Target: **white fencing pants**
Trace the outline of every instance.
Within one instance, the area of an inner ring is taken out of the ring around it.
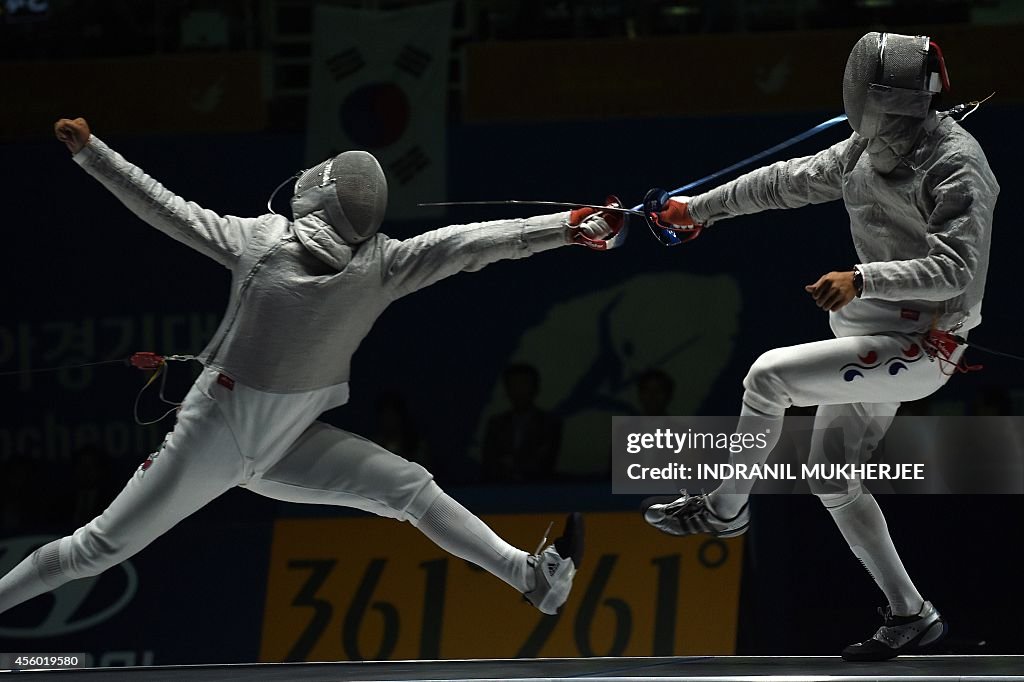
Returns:
[[[928,357],[919,334],[877,334],[844,337],[768,351],[755,362],[744,381],[744,404],[762,415],[741,418],[740,431],[748,419],[763,427],[765,418],[777,420],[772,431],[781,432],[782,416],[787,407],[817,405],[808,463],[862,463],[868,460],[893,421],[901,402],[928,397],[946,383],[964,348],[959,346],[945,362]],[[904,615],[916,613],[923,601],[897,553],[882,512],[872,496],[865,494],[858,479],[839,483],[812,484],[813,491],[829,511],[857,559],[862,562],[885,595],[894,613]],[[712,503],[727,516],[736,513],[745,501],[749,486],[741,490],[729,483],[713,493]],[[763,461],[774,446],[774,441],[767,448],[745,455]]]
[[[921,335],[889,334],[876,334],[860,336],[848,336],[771,350],[759,356],[744,379],[744,403],[760,413],[781,416],[787,407],[860,403],[897,404],[926,397],[946,383],[952,370],[952,363],[958,361],[962,347],[946,362],[931,359],[924,350]]]
[[[69,536],[53,541],[29,555],[0,581],[0,612],[76,578],[91,577],[129,558],[179,522],[232,487],[239,485],[277,499],[354,507],[392,518],[416,520],[441,492],[425,468],[404,459],[367,440],[315,421],[319,413],[347,401],[347,384],[305,393],[279,394],[260,392],[224,378],[214,369],[205,369],[186,397],[176,423],[159,450],[151,455],[104,512]]]
[[[749,448],[731,458],[730,462],[750,465],[765,462],[777,443],[786,409],[792,406],[819,406],[811,452],[812,464],[828,454],[830,461],[863,462],[884,435],[901,402],[920,399],[933,393],[946,382],[962,352],[961,345],[946,362],[931,358],[925,351],[920,334],[892,333],[848,336],[770,350],[756,359],[744,380],[743,411],[736,430],[741,433],[767,433],[768,437],[764,448]],[[721,516],[729,519],[742,508],[753,485],[752,480],[734,479],[726,482],[711,494],[712,505]],[[844,424],[844,453],[825,453],[823,436],[836,431],[823,431],[825,424]]]

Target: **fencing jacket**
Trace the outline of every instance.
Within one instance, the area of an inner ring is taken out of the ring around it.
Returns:
[[[859,327],[861,332],[906,330],[908,325],[925,331],[932,323],[945,330],[961,325],[963,331],[978,325],[988,265],[993,213],[999,187],[979,143],[952,118],[932,112],[924,124],[919,141],[906,157],[907,164],[884,176],[873,169],[865,150],[868,141],[854,133],[851,137],[814,155],[768,165],[691,199],[690,214],[697,223],[709,224],[728,217],[779,208],[791,208],[843,198],[849,215],[852,234],[864,279],[863,295],[832,316],[834,330],[846,318],[871,321]]]
[[[225,217],[178,197],[95,137],[73,158],[144,221],[220,263],[233,273],[227,312],[212,340],[199,356],[200,361],[253,388],[270,392],[304,392],[349,381],[351,357],[377,318],[392,301],[458,272],[476,271],[497,260],[520,258],[565,244],[568,212],[525,219],[495,221],[446,227],[406,240],[396,240],[379,233],[353,249],[340,240],[328,224],[312,214],[294,222],[273,213],[254,218]]]

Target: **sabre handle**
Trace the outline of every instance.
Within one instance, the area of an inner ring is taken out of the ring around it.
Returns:
[[[673,246],[690,241],[699,236],[704,226],[695,222],[689,212],[689,202],[684,200],[671,201],[672,195],[668,192],[660,188],[652,188],[646,194],[642,205],[645,219],[655,237],[664,245]]]

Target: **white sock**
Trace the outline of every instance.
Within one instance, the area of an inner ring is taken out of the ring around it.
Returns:
[[[54,589],[64,582],[59,559],[59,540],[48,543],[28,556],[0,579],[0,614],[34,597]]]
[[[923,600],[902,564],[889,533],[885,519],[874,497],[869,494],[859,494],[853,501],[841,506],[828,509],[854,554],[863,564],[887,598],[894,615],[913,615],[919,613],[923,605]]]
[[[452,554],[480,566],[520,592],[527,592],[533,589],[535,580],[532,568],[527,563],[527,553],[514,547],[503,540],[476,516],[443,491],[432,503],[414,525],[438,546]]]
[[[743,403],[735,433],[765,434],[766,445],[762,448],[745,448],[742,452],[730,454],[730,463],[750,465],[764,463],[776,445],[780,436],[784,419],[784,415],[772,415],[754,409]],[[751,478],[734,478],[725,481],[708,496],[708,502],[715,514],[724,519],[735,517],[746,503],[755,481]]]

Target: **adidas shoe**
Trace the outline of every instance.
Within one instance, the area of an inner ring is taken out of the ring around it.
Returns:
[[[568,516],[561,536],[541,551],[541,548],[547,540],[547,532],[534,555],[529,556],[527,560],[534,572],[535,584],[534,589],[523,594],[526,599],[543,613],[550,615],[555,615],[568,598],[576,571],[582,558],[584,546],[584,528],[583,517],[577,512]]]
[[[749,525],[749,508],[746,503],[733,518],[725,518],[719,517],[708,504],[707,494],[690,495],[683,489],[681,497],[667,504],[652,504],[645,509],[644,518],[646,522],[661,531],[671,535],[684,536],[704,533],[721,538],[734,537],[745,533]]]
[[[890,607],[878,608],[879,614],[883,616],[885,622],[872,637],[864,642],[848,646],[842,652],[842,659],[849,661],[884,661],[905,653],[916,653],[919,649],[936,643],[947,634],[947,626],[940,614],[930,602],[925,601],[918,614],[909,616],[893,616]]]

